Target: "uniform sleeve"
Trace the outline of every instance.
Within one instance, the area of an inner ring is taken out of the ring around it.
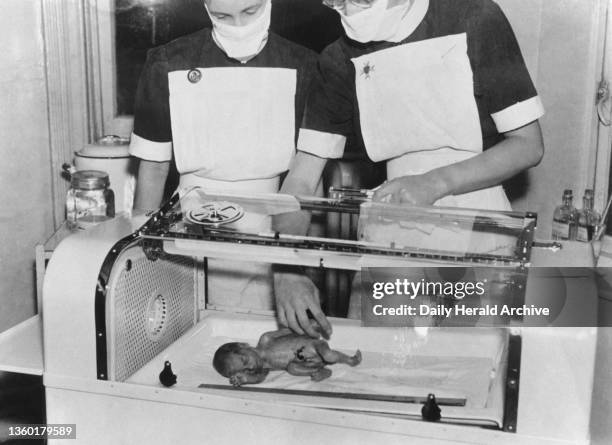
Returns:
[[[341,158],[344,152],[347,137],[353,133],[353,96],[351,87],[354,83],[350,69],[340,51],[333,51],[328,48],[319,57],[315,74],[311,86],[307,101],[303,120],[299,135],[297,149],[324,158]]]
[[[475,81],[477,90],[475,94],[483,94],[487,105],[488,111],[496,125],[498,132],[502,133],[517,129],[538,119],[544,114],[544,109],[527,69],[517,41],[511,26],[500,7],[492,1],[487,1],[478,17],[473,20],[472,28],[468,34],[472,44],[477,47],[478,59],[475,63]]]
[[[169,103],[167,62],[163,48],[149,50],[138,85],[134,109],[134,128],[129,149],[130,154],[142,159],[161,162],[172,160],[172,139]]]

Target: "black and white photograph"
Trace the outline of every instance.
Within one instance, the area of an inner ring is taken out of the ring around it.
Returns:
[[[6,204],[0,214],[0,444],[160,445],[323,444],[606,445],[612,443],[612,39],[612,0],[0,0],[0,184]]]

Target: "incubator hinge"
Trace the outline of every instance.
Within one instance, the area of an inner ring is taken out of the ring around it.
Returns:
[[[503,426],[501,430],[512,433],[517,433],[518,407],[518,403],[520,384],[521,353],[522,349],[522,340],[520,335],[510,334],[508,341],[508,353],[506,377],[506,394],[504,406]]]
[[[150,261],[155,261],[162,257],[166,254],[163,250],[163,245],[161,240],[149,239],[144,239],[142,242],[142,247],[146,257]]]

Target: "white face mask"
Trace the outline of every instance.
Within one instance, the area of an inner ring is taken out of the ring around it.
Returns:
[[[389,0],[378,0],[369,8],[355,14],[348,16],[341,12],[339,12],[342,24],[348,37],[359,42],[365,43],[373,41],[400,41],[395,38],[402,22],[413,2],[409,0],[403,4],[387,9]]]
[[[264,10],[254,21],[246,25],[240,26],[233,26],[222,22],[211,15],[207,6],[206,9],[211,19],[213,26],[213,38],[218,45],[228,56],[239,60],[248,58],[257,55],[264,47],[267,41],[271,18],[271,0],[265,0]]]

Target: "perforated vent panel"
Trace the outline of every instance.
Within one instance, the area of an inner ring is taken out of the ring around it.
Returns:
[[[110,277],[106,311],[107,321],[109,379],[119,381],[123,381],[161,352],[194,325],[196,306],[196,263],[193,259],[177,256],[169,256],[153,261],[148,260],[141,247],[135,246],[122,253],[116,262]]]

